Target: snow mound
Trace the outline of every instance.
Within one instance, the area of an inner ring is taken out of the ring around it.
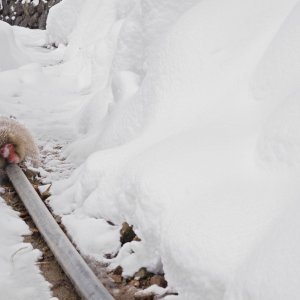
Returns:
[[[81,5],[84,1],[78,0],[65,0],[58,3],[51,8],[48,15],[47,20],[46,26],[48,35],[47,43],[56,45],[63,44],[68,44],[69,40],[69,36],[72,31],[77,19]]]
[[[93,241],[82,238],[82,232],[92,230],[96,219],[106,219],[118,225],[125,221],[133,225],[143,243],[129,242],[111,262],[113,266],[122,265],[126,276],[133,275],[142,265],[156,272],[165,272],[166,279],[179,293],[178,299],[191,300],[298,299],[300,292],[296,279],[300,275],[298,227],[299,165],[299,33],[300,18],[299,1],[260,0],[242,1],[237,0],[167,1],[152,0],[132,1],[91,0],[83,3],[73,30],[69,35],[69,43],[65,56],[65,63],[60,67],[61,75],[73,78],[79,92],[88,96],[75,120],[79,137],[68,149],[69,158],[83,163],[68,180],[55,184],[51,204],[55,212],[64,216],[65,224],[85,254],[101,259],[96,253],[105,253],[100,238]],[[108,241],[110,251],[114,251],[118,245]],[[104,226],[100,220],[96,231],[103,232]]]
[[[14,35],[11,26],[6,23],[2,21],[0,21],[0,41],[1,39],[0,48],[0,71],[3,71],[16,68],[21,66],[29,62],[29,58],[25,55],[16,43]]]

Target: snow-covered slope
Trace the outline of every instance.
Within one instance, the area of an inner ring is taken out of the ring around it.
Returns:
[[[56,194],[51,203],[56,212],[66,215],[63,219],[71,232],[80,228],[79,220],[84,220],[85,231],[95,226],[87,220],[104,218],[118,224],[125,220],[132,224],[142,239],[141,243],[134,242],[121,251],[112,265],[123,264],[125,275],[133,274],[142,265],[153,271],[160,271],[162,265],[170,285],[176,288],[180,299],[297,299],[300,295],[298,284],[300,265],[297,255],[300,244],[298,240],[299,154],[299,22],[300,18],[299,1],[249,0],[160,1],[156,0],[130,1],[91,1],[84,2],[73,30],[68,37],[69,44],[65,56],[65,64],[60,67],[61,75],[75,79],[78,92],[90,95],[77,117],[78,139],[68,149],[69,158],[83,163],[70,179],[56,185]],[[78,245],[85,254],[103,253],[100,236],[95,243],[77,238]],[[54,35],[49,22],[50,36]]]

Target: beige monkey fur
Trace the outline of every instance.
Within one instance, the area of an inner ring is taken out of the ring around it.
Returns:
[[[39,162],[39,151],[37,146],[32,136],[28,130],[21,124],[17,121],[13,119],[5,117],[0,117],[0,149],[4,145],[10,143],[15,146],[15,150],[20,158],[20,162],[26,160],[30,162],[35,166],[37,166]],[[4,167],[6,163],[4,159],[0,155],[0,168]]]

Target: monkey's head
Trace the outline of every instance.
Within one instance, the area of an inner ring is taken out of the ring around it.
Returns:
[[[5,144],[0,148],[0,154],[8,163],[12,163],[16,164],[20,163],[20,158],[18,154],[17,155],[15,147],[13,144],[9,143]]]

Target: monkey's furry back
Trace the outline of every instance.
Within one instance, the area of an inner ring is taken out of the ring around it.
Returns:
[[[21,157],[22,162],[24,159],[32,162],[36,167],[39,163],[39,151],[37,146],[32,136],[26,127],[14,119],[9,118],[0,116],[0,148],[5,144],[9,143],[13,144],[18,148],[21,153],[19,153]]]

